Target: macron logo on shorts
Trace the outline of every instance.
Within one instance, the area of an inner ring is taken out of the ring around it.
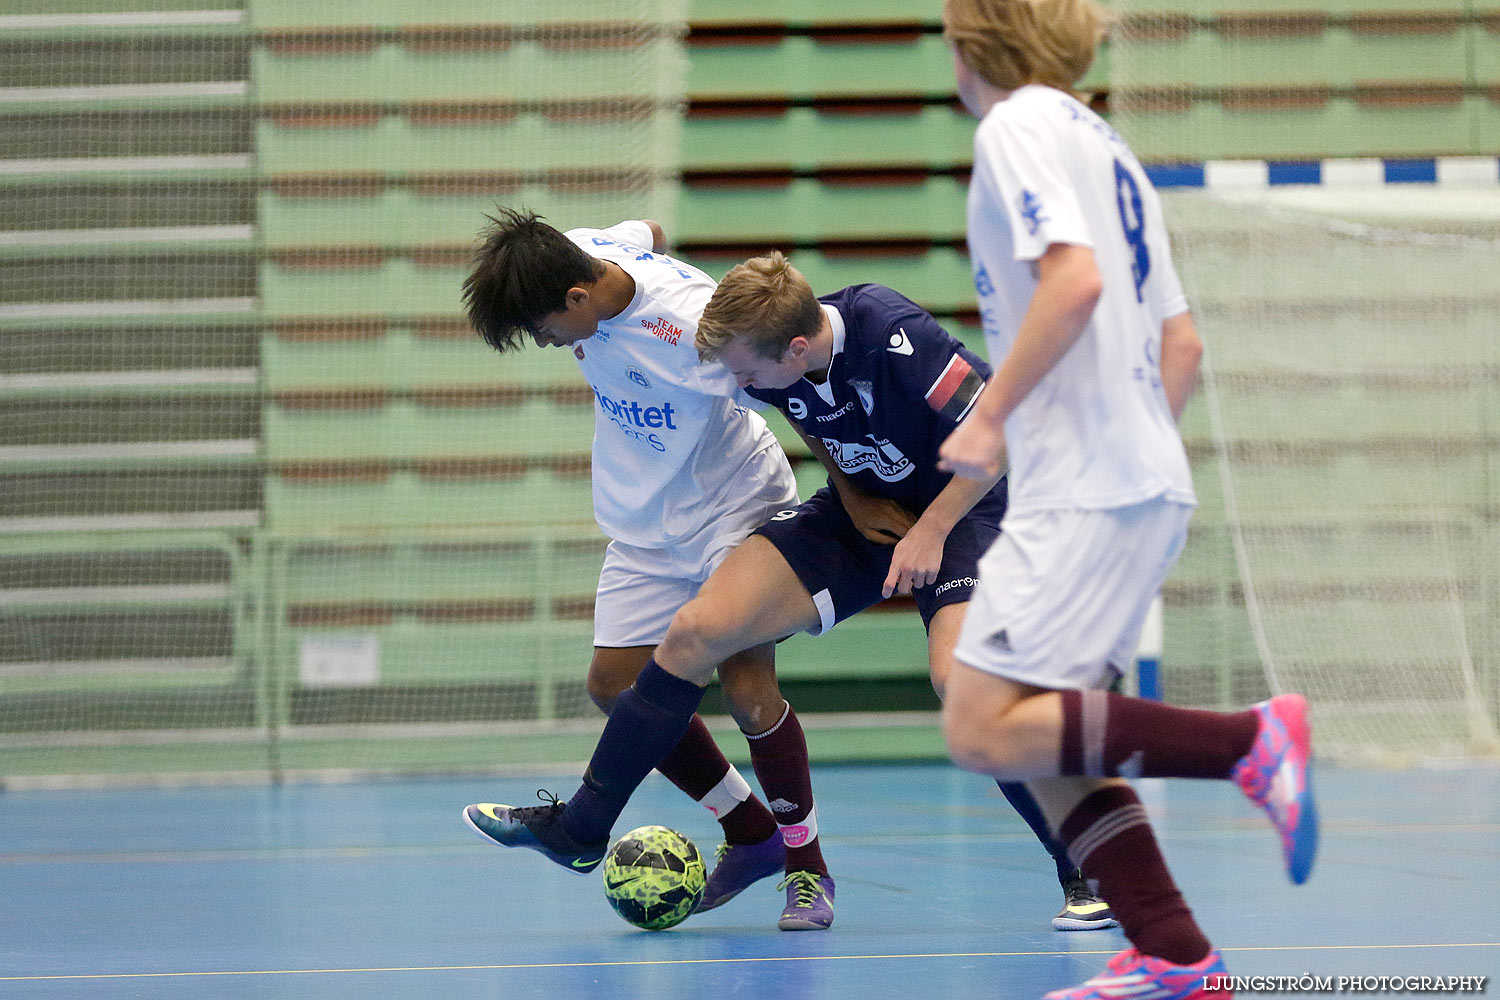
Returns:
[[[934,596],[940,596],[948,591],[958,587],[967,587],[972,588],[976,586],[978,581],[972,577],[963,577],[946,581],[937,587],[934,592]]]

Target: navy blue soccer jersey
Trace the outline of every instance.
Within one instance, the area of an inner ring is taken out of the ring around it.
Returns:
[[[937,470],[938,448],[972,406],[990,373],[990,366],[944,330],[922,307],[881,285],[863,284],[820,297],[833,325],[834,353],[826,382],[818,385],[804,378],[783,390],[748,388],[747,393],[782,410],[807,436],[820,439],[854,485],[871,494],[892,499],[916,513],[923,511],[948,483],[952,475]]]

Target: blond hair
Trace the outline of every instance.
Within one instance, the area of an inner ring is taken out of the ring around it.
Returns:
[[[992,85],[1007,92],[1035,82],[1068,92],[1086,73],[1109,24],[1109,15],[1092,0],[945,0],[943,10],[944,37],[967,67]]]
[[[714,361],[731,340],[745,338],[755,355],[767,359],[779,359],[796,336],[810,337],[817,332],[822,320],[821,307],[809,283],[778,250],[765,255],[751,258],[737,265],[726,274],[709,300],[698,323],[695,344],[702,362]]]

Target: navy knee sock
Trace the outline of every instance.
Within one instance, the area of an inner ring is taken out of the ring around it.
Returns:
[[[704,689],[664,671],[652,657],[630,687],[618,697],[586,771],[581,786],[568,803],[559,825],[580,843],[591,843],[607,838],[614,823],[638,785],[683,738],[703,697]]]
[[[1051,856],[1056,867],[1059,883],[1072,877],[1077,867],[1070,859],[1065,846],[1052,835],[1041,809],[1023,782],[996,782],[999,788],[1007,800],[1026,823]]]

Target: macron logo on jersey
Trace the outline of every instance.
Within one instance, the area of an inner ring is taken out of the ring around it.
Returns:
[[[661,316],[652,321],[641,320],[641,325],[655,336],[673,346],[678,344],[683,330],[669,323]]]
[[[889,337],[887,351],[903,356],[911,356],[914,352],[914,348],[904,328],[898,328],[898,332]]]

